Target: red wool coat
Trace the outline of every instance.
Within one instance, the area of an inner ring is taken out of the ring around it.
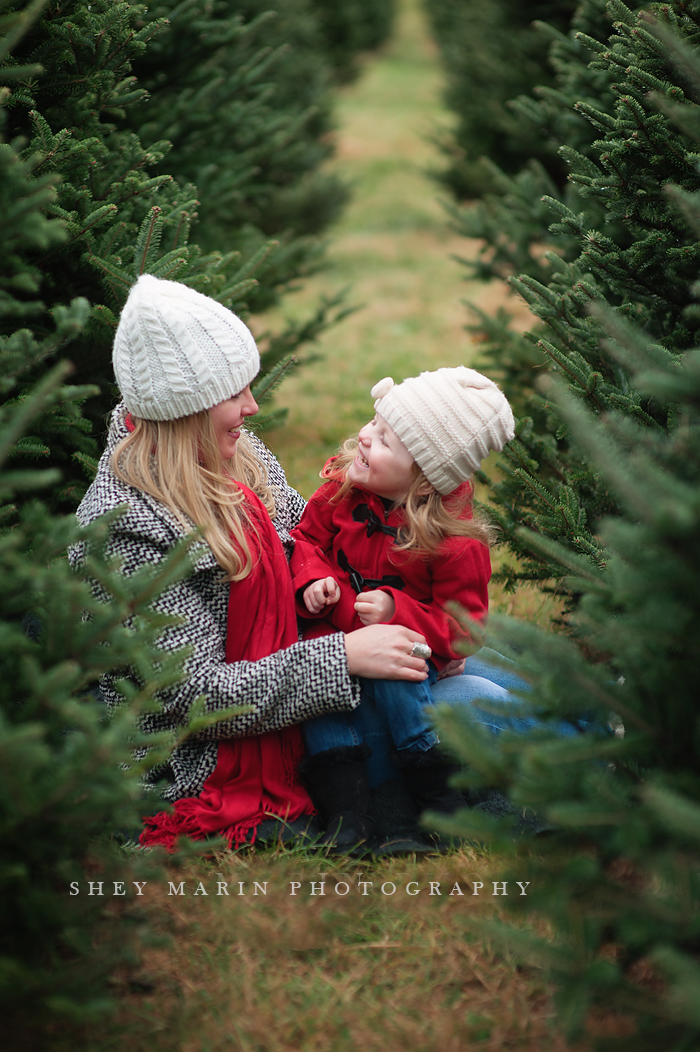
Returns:
[[[458,655],[452,647],[455,642],[469,637],[456,620],[444,610],[449,601],[457,601],[475,620],[484,621],[488,607],[488,587],[491,571],[488,548],[478,540],[464,537],[448,537],[433,558],[395,550],[395,531],[404,522],[403,509],[392,510],[381,497],[356,487],[338,501],[331,500],[341,484],[332,479],[318,489],[308,503],[299,525],[291,533],[297,542],[290,562],[299,615],[304,619],[304,638],[314,638],[336,630],[347,632],[363,626],[354,609],[357,592],[381,588],[394,598],[395,611],[390,623],[404,625],[424,635],[433,652],[433,658],[438,670]],[[340,584],[341,598],[337,604],[327,607],[315,621],[303,605],[302,593],[309,583],[332,575]]]

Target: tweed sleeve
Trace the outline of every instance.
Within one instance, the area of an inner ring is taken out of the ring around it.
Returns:
[[[240,737],[276,730],[326,712],[353,708],[359,701],[359,689],[348,673],[343,636],[338,634],[317,640],[297,643],[258,661],[225,662],[225,647],[229,584],[222,580],[221,568],[206,564],[166,589],[153,604],[156,611],[179,617],[179,622],[166,628],[158,645],[168,653],[187,647],[191,650],[183,665],[182,682],[158,692],[159,711],[144,717],[143,729],[148,732],[171,730],[186,724],[190,708],[197,697],[204,696],[206,711],[214,713],[235,705],[251,706],[253,711],[213,725],[191,737],[205,739]],[[118,527],[112,533],[113,549],[121,554],[123,571],[128,574],[146,563],[157,564],[166,554],[163,547],[144,535],[138,536]],[[108,701],[117,702],[110,676],[104,685]]]
[[[326,712],[353,708],[359,701],[357,688],[348,673],[343,636],[338,634],[311,642],[300,642],[255,662],[241,661],[229,664],[224,661],[224,639],[216,615],[216,604],[207,604],[197,595],[196,582],[191,579],[171,588],[159,597],[155,607],[161,612],[186,614],[183,624],[167,629],[161,640],[162,649],[170,651],[189,644],[193,652],[184,665],[182,683],[159,694],[162,711],[149,717],[144,729],[157,730],[185,723],[192,703],[200,695],[204,695],[206,711],[214,713],[238,704],[252,707],[253,711],[210,726],[193,737],[205,739],[241,737],[279,729]]]

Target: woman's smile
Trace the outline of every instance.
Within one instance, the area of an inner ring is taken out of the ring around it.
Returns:
[[[240,436],[241,427],[247,417],[254,415],[259,411],[249,385],[244,390],[209,410],[221,456],[225,461],[234,457],[236,444]]]

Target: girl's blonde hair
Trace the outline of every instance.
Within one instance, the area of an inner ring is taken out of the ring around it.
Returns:
[[[229,580],[238,581],[249,575],[253,564],[247,533],[255,528],[246,511],[244,494],[229,479],[241,481],[258,495],[273,519],[275,512],[274,498],[268,485],[266,469],[254,452],[250,437],[243,430],[238,440],[234,457],[227,461],[222,458],[209,412],[204,411],[171,421],[148,421],[133,417],[134,430],[118,443],[111,457],[111,468],[117,478],[135,488],[149,494],[167,507],[188,532],[199,525],[217,561],[225,571]]]
[[[394,507],[404,507],[405,522],[398,529],[396,550],[431,556],[435,555],[443,541],[452,536],[472,537],[490,547],[495,541],[496,528],[483,516],[465,517],[471,506],[471,491],[461,487],[457,492],[443,496],[434,488],[418,465],[413,462],[414,477],[404,501],[395,503]],[[333,500],[339,500],[354,487],[348,477],[347,472],[358,450],[357,436],[353,436],[342,445],[338,454],[321,472],[321,478],[340,481],[341,485]]]

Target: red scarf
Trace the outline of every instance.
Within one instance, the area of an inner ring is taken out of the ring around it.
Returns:
[[[221,740],[218,745],[217,767],[207,779],[199,796],[176,801],[172,811],[144,817],[144,829],[139,839],[142,845],[164,844],[170,853],[175,850],[178,836],[186,836],[198,840],[214,833],[227,839],[229,846],[240,846],[257,827],[265,817],[276,816],[290,822],[306,814],[314,814],[313,805],[296,772],[303,753],[303,743],[298,725],[254,737]],[[282,545],[263,504],[251,490],[237,482],[237,486],[245,495],[248,514],[254,527],[247,535],[254,567],[245,579],[230,584],[227,637],[225,655],[227,662],[256,661],[296,642],[298,638],[291,578]]]

